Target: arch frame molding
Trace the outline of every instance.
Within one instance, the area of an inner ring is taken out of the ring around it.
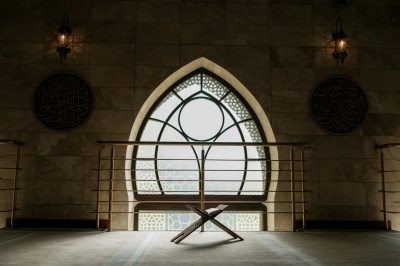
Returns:
[[[151,94],[146,100],[140,109],[134,121],[129,137],[129,141],[136,141],[142,124],[151,110],[154,104],[156,104],[161,96],[175,83],[192,72],[197,70],[203,68],[213,73],[222,79],[234,88],[243,98],[252,109],[258,120],[265,134],[265,139],[269,142],[277,142],[270,123],[265,112],[254,96],[251,93],[240,81],[224,68],[206,58],[201,57],[180,68],[164,80]],[[277,183],[279,176],[279,159],[277,147],[269,147],[271,163],[271,169],[270,184],[267,199],[267,203],[263,203],[267,206],[268,212],[268,231],[275,231],[275,213],[274,215],[275,206],[274,202],[276,194]],[[133,212],[135,208],[134,197],[132,190],[132,174],[131,170],[132,164],[133,146],[128,146],[126,151],[125,170],[126,187],[128,192],[128,199],[129,203],[128,210],[130,212],[127,217],[128,221],[128,230],[133,230],[133,221],[134,217]]]

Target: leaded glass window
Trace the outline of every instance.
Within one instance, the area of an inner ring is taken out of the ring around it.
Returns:
[[[204,149],[205,159],[205,195],[265,195],[265,190],[267,177],[266,152],[264,147],[238,146],[191,146],[139,146],[136,151],[136,157],[134,171],[136,179],[136,187],[138,195],[199,195],[199,181],[201,150]],[[247,105],[233,88],[205,69],[191,74],[174,85],[162,96],[160,101],[150,113],[142,126],[139,136],[139,141],[176,142],[259,142],[263,141],[259,123]]]

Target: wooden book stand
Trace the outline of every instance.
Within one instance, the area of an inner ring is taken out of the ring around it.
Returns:
[[[212,222],[214,224],[230,235],[235,239],[237,238],[241,240],[245,240],[244,239],[215,219],[214,218],[225,210],[229,206],[220,204],[215,208],[211,208],[204,211],[196,207],[189,205],[185,206],[197,214],[201,217],[173,238],[171,242],[175,241],[175,245],[179,243],[197,229],[208,221]]]

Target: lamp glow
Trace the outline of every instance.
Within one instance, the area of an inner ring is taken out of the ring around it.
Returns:
[[[59,55],[61,60],[66,59],[66,58],[68,54],[72,49],[70,45],[70,36],[72,32],[71,28],[69,25],[67,13],[65,10],[63,14],[63,19],[62,23],[58,29],[58,43],[56,51],[57,51]]]
[[[348,45],[346,40],[347,34],[343,31],[342,26],[341,19],[342,18],[338,17],[336,23],[336,30],[337,31],[332,34],[333,39],[335,42],[335,46],[334,51],[332,55],[336,60],[338,63],[339,61],[343,64],[347,56],[347,51]]]

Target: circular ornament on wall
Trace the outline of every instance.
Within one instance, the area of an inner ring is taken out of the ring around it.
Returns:
[[[353,81],[343,77],[336,76],[324,80],[317,85],[312,91],[310,97],[310,112],[313,119],[318,125],[328,132],[336,134],[344,134],[352,132],[361,126],[365,120],[368,110],[367,97],[361,88]]]
[[[92,92],[89,86],[82,78],[75,74],[70,72],[60,72],[50,76],[43,81],[36,90],[34,96],[34,111],[37,118],[45,125],[50,128],[57,130],[69,130],[74,129],[82,125],[87,120],[93,109],[94,103]]]

